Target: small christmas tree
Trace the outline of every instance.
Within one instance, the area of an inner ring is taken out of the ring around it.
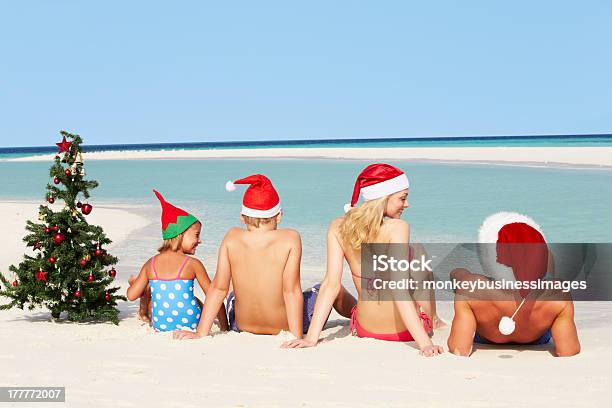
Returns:
[[[33,247],[34,255],[25,254],[22,262],[17,266],[12,265],[9,269],[13,274],[12,281],[0,274],[4,288],[0,291],[0,295],[11,299],[9,304],[0,305],[0,310],[18,307],[22,309],[27,304],[30,310],[37,306],[44,306],[50,310],[53,318],[59,318],[62,311],[66,311],[70,321],[81,321],[88,318],[111,321],[118,325],[118,310],[115,302],[126,297],[116,295],[119,287],[109,287],[116,275],[116,268],[106,269],[119,261],[105,250],[104,246],[111,243],[101,227],[89,224],[85,218],[94,208],[87,202],[90,190],[98,186],[97,181],[84,179],[85,174],[81,148],[82,139],[78,136],[62,131],[63,140],[58,143],[59,151],[50,170],[50,176],[54,182],[47,185],[46,200],[50,205],[61,199],[66,204],[62,210],[55,212],[46,204],[39,207],[39,223],[27,221],[26,230],[30,233],[23,238],[28,246]],[[80,193],[85,202],[80,201]]]

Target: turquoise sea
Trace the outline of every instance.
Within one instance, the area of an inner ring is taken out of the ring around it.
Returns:
[[[162,192],[170,202],[189,210],[204,221],[203,243],[198,253],[211,268],[215,263],[218,244],[229,227],[238,225],[243,187],[231,193],[224,191],[225,182],[256,173],[263,173],[270,177],[279,192],[284,213],[283,226],[296,229],[301,233],[304,245],[303,269],[323,272],[325,257],[325,232],[330,221],[343,213],[343,205],[350,201],[355,177],[369,162],[353,160],[290,160],[286,159],[266,160],[207,159],[203,160],[154,160],[92,161],[86,162],[87,177],[99,180],[100,187],[92,191],[91,203],[95,206],[107,203],[129,203],[141,205],[140,213],[156,222],[134,236],[133,251],[121,251],[136,259],[134,265],[146,258],[142,251],[153,253],[158,242],[159,205],[151,190],[155,188]],[[475,242],[480,222],[490,213],[505,210],[517,211],[531,216],[542,226],[548,242],[612,242],[612,169],[584,169],[436,163],[413,163],[405,161],[391,161],[406,172],[411,182],[410,207],[403,216],[412,226],[412,241],[429,242]],[[0,199],[39,199],[43,204],[50,162],[0,162]]]

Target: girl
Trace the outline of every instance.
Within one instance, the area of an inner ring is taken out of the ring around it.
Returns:
[[[410,232],[408,223],[400,219],[402,213],[408,206],[407,200],[409,183],[407,177],[401,170],[386,164],[373,164],[363,169],[356,182],[350,208],[345,216],[332,221],[328,231],[327,254],[327,272],[320,288],[311,325],[305,338],[285,342],[282,347],[290,348],[311,347],[317,344],[322,328],[341,287],[341,278],[344,260],[348,262],[359,297],[357,306],[353,308],[351,319],[351,331],[358,336],[393,341],[409,341],[416,340],[422,355],[433,356],[443,352],[441,347],[433,344],[427,333],[432,330],[430,317],[419,311],[420,304],[413,300],[373,301],[364,299],[368,294],[362,293],[361,280],[361,245],[366,243],[401,244],[408,244]],[[366,202],[355,207],[361,192]],[[435,309],[431,305],[423,307],[433,314]]]
[[[153,190],[162,205],[162,234],[164,242],[158,250],[159,254],[154,256],[144,264],[137,278],[130,277],[127,298],[131,301],[141,298],[141,305],[139,314],[141,319],[150,321],[152,316],[152,325],[156,331],[171,331],[183,329],[196,330],[201,314],[202,302],[194,296],[194,277],[206,293],[211,282],[206,270],[201,262],[192,256],[200,242],[201,223],[191,214],[166,202],[159,192]],[[221,306],[218,315],[219,325],[223,331],[229,330],[224,306]]]

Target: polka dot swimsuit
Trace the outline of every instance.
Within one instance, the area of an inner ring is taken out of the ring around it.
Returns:
[[[194,295],[194,279],[179,279],[184,267],[189,259],[187,255],[179,270],[176,278],[170,280],[160,279],[157,273],[155,263],[155,257],[152,258],[152,264],[156,279],[149,279],[152,299],[152,312],[153,326],[156,331],[161,332],[179,330],[196,330],[201,314],[201,310]]]

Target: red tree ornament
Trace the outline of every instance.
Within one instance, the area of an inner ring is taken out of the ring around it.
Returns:
[[[60,228],[56,225],[52,227],[53,231],[57,232],[59,229]]]
[[[116,269],[113,266],[109,272],[109,276],[113,278],[114,279],[116,277],[117,273]]]
[[[109,299],[111,298],[109,293],[107,291],[105,294],[105,300],[107,301],[111,300]]]
[[[57,177],[55,177],[53,181],[54,183],[54,184],[58,185],[60,183],[60,179]]]
[[[69,168],[65,170],[65,174],[68,178],[69,177],[72,175],[72,172],[70,168]]]
[[[47,201],[51,204],[53,204],[55,201],[54,197],[52,196],[50,196]]]
[[[82,258],[79,262],[82,267],[85,267],[87,264],[87,260],[83,258],[83,260]]]
[[[56,260],[52,255],[51,258],[50,256],[48,260],[49,262],[49,263],[53,264],[57,261]]]
[[[59,233],[55,234],[53,239],[56,245],[59,245],[64,241],[65,237],[62,233]]]
[[[94,279],[93,274],[90,273],[88,277],[88,281],[91,282],[93,282]]]
[[[44,230],[45,234],[49,234],[51,231],[52,230],[48,227],[44,227],[46,228]]]
[[[12,286],[14,287],[17,287],[18,283],[17,280],[15,280],[12,282]]]
[[[75,297],[80,298],[81,296],[81,292],[79,288],[76,292],[75,290],[74,296],[75,294]]]
[[[42,271],[42,269],[38,269],[40,270],[37,273],[37,279],[39,282],[42,281],[47,281],[47,276],[48,272],[46,271]]]
[[[86,203],[82,205],[81,210],[84,215],[87,215],[91,213],[93,206],[87,203]]]

